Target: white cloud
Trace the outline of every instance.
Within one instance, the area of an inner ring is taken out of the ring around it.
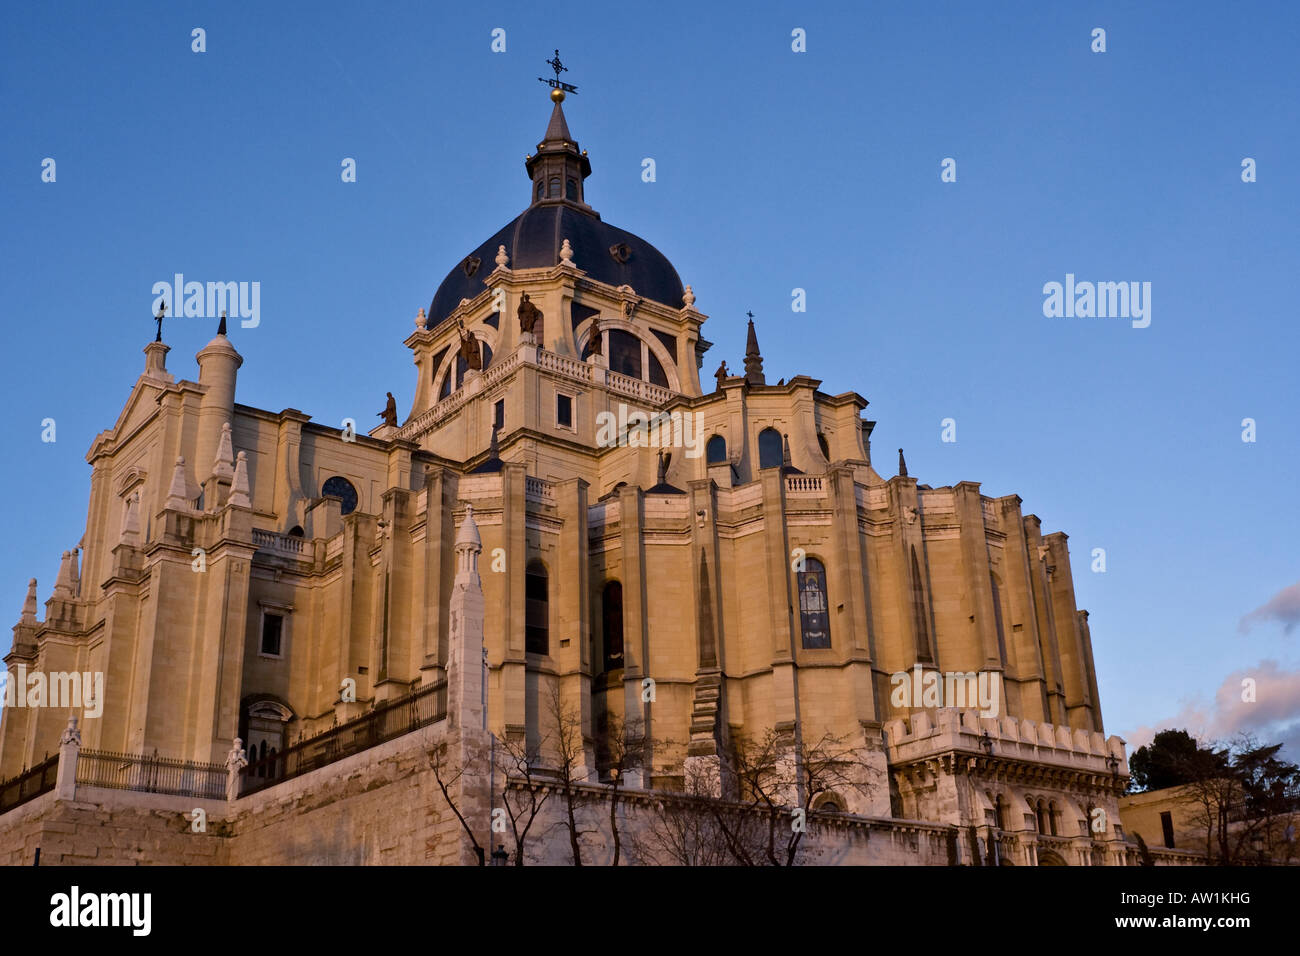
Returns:
[[[1242,617],[1238,626],[1239,633],[1245,633],[1258,624],[1270,621],[1276,621],[1282,624],[1284,633],[1289,635],[1300,623],[1300,581],[1281,590],[1263,605]]]
[[[1281,756],[1294,762],[1300,759],[1300,668],[1288,670],[1272,660],[1264,660],[1257,665],[1235,671],[1225,677],[1211,701],[1200,699],[1185,702],[1176,715],[1122,734],[1130,754],[1139,747],[1150,743],[1156,732],[1169,729],[1185,729],[1203,742],[1228,742],[1239,733],[1251,733],[1262,744],[1285,743],[1285,748]],[[1243,682],[1248,679],[1255,680],[1254,702],[1243,700]]]

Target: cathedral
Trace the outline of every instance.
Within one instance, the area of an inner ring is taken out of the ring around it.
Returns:
[[[616,781],[629,831],[654,826],[653,801],[700,785],[720,799],[736,798],[731,756],[743,740],[838,741],[875,783],[818,793],[815,861],[918,864],[1123,865],[1135,861],[1116,804],[1128,781],[1123,740],[1105,736],[1087,614],[1076,606],[1066,534],[1045,531],[1016,494],[988,497],[974,481],[934,489],[908,474],[902,451],[873,455],[866,399],[855,392],[829,394],[808,374],[769,383],[752,316],[744,355],[714,364],[694,290],[654,245],[604,219],[587,197],[592,161],[572,134],[556,87],[544,135],[524,161],[523,211],[455,263],[403,332],[415,371],[406,415],[391,396],[375,428],[319,423],[297,408],[270,410],[238,403],[239,334],[225,322],[197,356],[197,381],[177,377],[161,338],[145,346],[143,369],[116,421],[92,440],[86,533],[67,550],[41,620],[33,579],[6,659],[11,693],[0,730],[0,861],[23,862],[42,845],[48,862],[474,863],[471,848],[509,843],[488,821],[511,774],[484,755],[517,747],[537,781],[555,781],[557,726],[572,714],[578,745],[571,761],[594,822]],[[430,775],[430,747],[441,740],[459,757],[459,807]],[[528,862],[566,862],[569,839],[538,828]],[[616,736],[636,726],[638,759],[618,776]],[[56,676],[80,675],[84,700],[55,700]],[[46,677],[45,699],[20,698],[37,674]],[[172,824],[200,807],[207,830]],[[609,840],[597,832],[589,850],[599,863]]]

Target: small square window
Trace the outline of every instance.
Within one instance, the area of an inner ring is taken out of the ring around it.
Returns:
[[[280,657],[282,652],[283,616],[279,614],[264,613],[262,621],[261,653],[266,655]]]
[[[556,415],[557,426],[568,428],[573,428],[573,417],[572,396],[561,394],[557,394]]]

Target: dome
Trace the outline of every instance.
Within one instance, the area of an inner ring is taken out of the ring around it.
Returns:
[[[653,245],[631,233],[602,221],[584,200],[584,181],[590,172],[590,162],[571,137],[559,102],[555,102],[550,123],[536,155],[530,156],[525,164],[534,201],[525,211],[463,258],[447,275],[436,292],[428,312],[429,329],[444,321],[458,306],[462,299],[472,299],[484,290],[484,280],[494,271],[498,247],[504,246],[512,269],[549,268],[558,265],[564,239],[571,243],[574,265],[592,279],[614,286],[629,285],[637,295],[675,309],[683,307],[684,287],[673,265]]]
[[[615,286],[628,285],[640,296],[676,309],[683,307],[683,285],[673,265],[653,245],[635,235],[565,203],[545,203],[532,206],[474,250],[451,270],[438,288],[428,312],[430,329],[447,318],[463,299],[471,299],[483,291],[485,278],[494,270],[498,247],[504,244],[511,269],[548,268],[558,265],[563,241],[568,238],[572,248],[574,265],[593,279]]]

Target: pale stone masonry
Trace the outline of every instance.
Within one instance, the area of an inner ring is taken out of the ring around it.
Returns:
[[[241,355],[223,328],[197,355],[198,381],[175,379],[162,342],[146,345],[144,368],[116,422],[91,443],[88,521],[37,621],[34,582],[5,660],[10,670],[103,672],[103,715],[81,720],[85,748],[223,765],[237,737],[253,761],[438,681],[448,680],[448,720],[220,807],[205,841],[151,837],[151,862],[474,862],[462,833],[429,778],[426,744],[450,739],[463,764],[485,770],[492,737],[527,747],[542,772],[555,761],[553,693],[581,722],[581,767],[594,793],[609,785],[609,719],[646,727],[645,764],[624,777],[630,815],[649,792],[682,788],[689,767],[723,784],[720,763],[738,739],[775,731],[794,742],[830,734],[851,744],[882,781],[874,792],[833,795],[845,822],[816,836],[824,861],[974,863],[1004,831],[1007,862],[1120,862],[1129,857],[1115,804],[1127,775],[1123,741],[1105,737],[1086,611],[1076,608],[1065,534],[1045,533],[1017,496],[986,497],[974,481],[936,489],[873,466],[866,399],[854,392],[829,395],[802,373],[769,385],[752,321],[743,374],[699,375],[708,349],[694,291],[649,242],[603,222],[584,198],[590,167],[556,101],[546,136],[528,160],[529,208],[454,267],[405,340],[417,370],[408,415],[365,432],[318,423],[294,407],[275,412],[236,402]],[[142,829],[161,798],[61,784],[57,791],[0,816],[0,832],[58,832],[68,858],[94,857],[84,821]],[[990,722],[958,712],[892,702],[891,676],[919,665],[930,671],[997,673],[1002,711]],[[12,777],[59,749],[68,709],[6,707],[0,735],[0,778]],[[890,851],[839,852],[833,836],[896,828],[941,840],[890,837]],[[460,796],[485,827],[492,801],[482,773],[467,771]],[[674,443],[658,448],[634,412],[671,416]],[[314,829],[328,793],[330,841],[303,836]],[[1108,822],[1082,833],[1077,822],[1098,807]],[[98,860],[124,862],[139,853],[100,848]],[[537,859],[563,859],[562,848],[537,847]],[[947,827],[964,834],[951,851]]]

